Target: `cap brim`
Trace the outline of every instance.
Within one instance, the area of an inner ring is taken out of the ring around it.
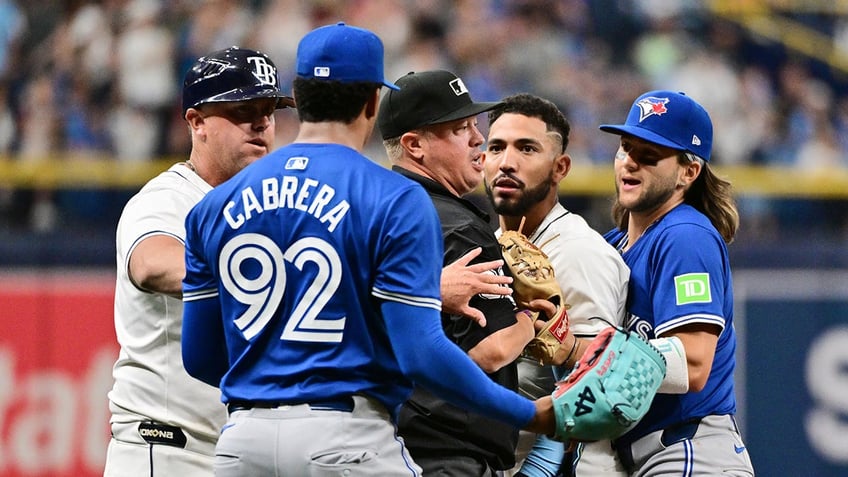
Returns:
[[[434,119],[427,123],[429,125],[442,123],[465,118],[475,116],[479,114],[490,110],[502,104],[501,102],[477,102],[468,104],[459,109],[439,118]]]
[[[225,92],[203,100],[200,104],[206,103],[247,101],[255,99],[274,98],[279,98],[275,109],[280,109],[288,107],[295,107],[295,103],[293,98],[282,94],[277,90],[268,88],[239,88]]]
[[[658,145],[680,150],[687,150],[685,147],[658,134],[640,127],[636,126],[603,124],[599,126],[599,130],[609,133],[620,135],[629,135]]]
[[[382,84],[390,89],[397,91],[399,91],[401,88],[395,84],[391,82],[384,80]]]

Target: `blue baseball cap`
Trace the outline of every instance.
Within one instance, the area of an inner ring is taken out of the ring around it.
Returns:
[[[599,127],[601,131],[621,135],[630,135],[663,146],[690,152],[709,162],[713,138],[713,129],[711,119],[703,106],[681,92],[659,90],[645,93],[635,100],[623,125],[604,124]]]
[[[308,79],[332,80],[345,83],[356,82],[368,82],[379,83],[395,90],[400,88],[384,78],[384,48],[382,42],[377,35],[368,30],[346,25],[343,21],[333,25],[328,25],[315,29],[302,38],[297,48],[296,72],[297,76]]]

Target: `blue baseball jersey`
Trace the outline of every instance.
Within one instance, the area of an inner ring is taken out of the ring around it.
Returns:
[[[186,220],[186,272],[183,301],[217,300],[221,322],[203,325],[221,328],[222,350],[228,357],[228,369],[219,382],[224,401],[307,402],[311,400],[358,393],[371,395],[393,410],[411,393],[412,385],[402,373],[388,337],[379,302],[386,300],[440,311],[440,271],[443,250],[438,217],[423,187],[381,166],[351,148],[331,144],[292,144],[264,157],[209,193],[189,214]]]
[[[657,394],[648,413],[623,439],[633,440],[646,434],[693,418],[735,413],[734,377],[736,338],[733,326],[733,298],[731,272],[727,248],[722,238],[706,216],[687,204],[681,204],[654,223],[643,234],[622,256],[631,271],[627,303],[627,328],[636,332],[645,339],[651,339],[670,332],[681,326],[699,323],[717,325],[721,329],[710,374],[705,387],[701,392],[690,392],[683,394]],[[604,235],[607,241],[619,249],[626,239],[626,231],[615,229]]]

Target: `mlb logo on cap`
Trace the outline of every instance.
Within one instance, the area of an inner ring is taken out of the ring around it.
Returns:
[[[297,76],[309,79],[318,79],[338,81],[343,83],[360,82],[370,82],[384,85],[392,89],[398,89],[398,87],[384,78],[384,48],[381,40],[371,31],[347,25],[342,21],[336,24],[320,27],[310,32],[301,39],[297,49],[296,72]]]
[[[620,135],[630,135],[660,145],[690,152],[706,161],[710,159],[713,134],[712,122],[706,110],[698,103],[683,93],[659,90],[646,93],[635,99],[624,125],[600,125],[602,131]]]
[[[449,83],[455,94],[459,96],[463,94],[468,93],[468,89],[460,78],[457,78]]]

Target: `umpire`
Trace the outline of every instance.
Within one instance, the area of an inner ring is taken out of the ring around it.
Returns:
[[[483,249],[476,262],[501,259],[500,247],[489,224],[489,217],[463,196],[478,187],[482,180],[482,153],[480,149],[484,139],[477,126],[477,115],[495,107],[500,103],[474,103],[461,79],[451,72],[439,70],[411,73],[396,81],[401,90],[388,92],[382,100],[378,116],[378,124],[393,170],[421,184],[432,199],[440,219],[444,241],[444,264],[450,263],[477,247]],[[475,476],[494,476],[496,471],[514,467],[518,433],[514,428],[484,416],[469,413],[438,398],[428,391],[418,386],[399,414],[398,429],[415,461],[422,467],[425,476],[450,475]],[[470,305],[482,311],[487,323],[482,327],[466,317],[442,313],[442,323],[446,336],[466,352],[496,383],[517,391],[517,368],[515,362],[524,346],[534,335],[532,322],[526,313],[517,312],[511,296],[478,295],[471,298]],[[500,266],[494,273],[504,273]]]

